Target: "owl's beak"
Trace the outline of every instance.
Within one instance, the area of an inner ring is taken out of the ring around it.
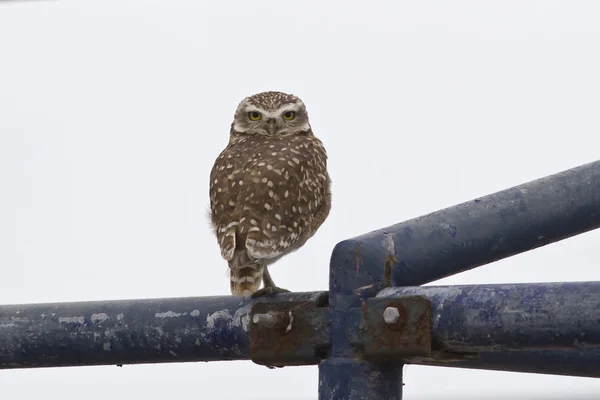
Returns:
[[[276,133],[277,129],[276,123],[275,119],[272,118],[267,121],[267,130],[269,134],[269,135],[273,135]]]

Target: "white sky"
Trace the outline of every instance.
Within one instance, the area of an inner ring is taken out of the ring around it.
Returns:
[[[268,89],[295,93],[306,102],[314,130],[328,148],[334,198],[330,218],[305,248],[275,264],[271,271],[277,284],[295,291],[326,290],[329,257],[335,242],[597,159],[600,142],[600,3],[591,1],[360,1],[99,1],[7,2],[0,4],[0,304],[167,297],[229,294],[226,267],[206,221],[209,170],[226,142],[235,107],[244,96]],[[0,371],[0,391],[6,399],[60,398],[90,400],[112,398],[317,399],[317,367],[269,369],[246,362],[201,363]],[[502,398],[582,398],[600,392],[600,380],[539,375],[409,366],[405,368],[405,399],[476,399],[486,395]],[[451,284],[599,280],[597,245],[600,232],[593,232],[437,282]]]

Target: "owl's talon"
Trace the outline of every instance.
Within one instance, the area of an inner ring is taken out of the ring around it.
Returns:
[[[263,288],[253,293],[251,297],[255,298],[263,296],[271,297],[276,294],[287,293],[291,291],[276,286],[273,280],[270,275],[269,270],[265,264],[263,272]]]

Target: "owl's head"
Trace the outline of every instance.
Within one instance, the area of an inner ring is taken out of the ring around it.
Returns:
[[[305,105],[302,100],[293,95],[280,92],[269,91],[256,94],[248,97],[241,101],[236,111],[232,127],[232,135],[252,135],[256,134],[270,136],[288,136],[300,134],[310,134],[311,130]]]

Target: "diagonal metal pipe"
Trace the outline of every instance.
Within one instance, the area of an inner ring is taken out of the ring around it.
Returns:
[[[596,161],[441,210],[341,242],[334,249],[331,262],[332,291],[351,294],[354,288],[348,282],[356,282],[358,270],[363,281],[357,286],[376,285],[376,289],[391,286],[417,286],[561,240],[600,227],[600,161]]]

